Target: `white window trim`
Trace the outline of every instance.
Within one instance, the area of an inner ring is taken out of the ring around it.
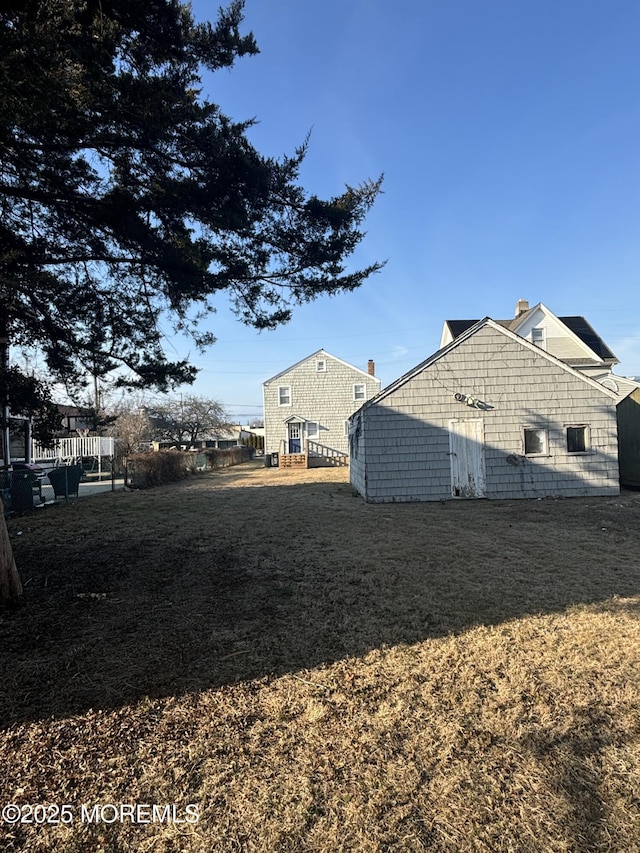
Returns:
[[[287,385],[283,386],[278,386],[278,405],[281,407],[290,407],[292,404],[292,398],[291,385]],[[288,402],[282,402],[282,397],[281,393],[284,389],[288,391]]]
[[[565,449],[567,453],[573,456],[578,455],[586,455],[592,452],[591,447],[591,441],[590,428],[588,424],[580,423],[570,423],[564,425],[565,429]],[[567,431],[571,428],[585,430],[585,450],[581,450],[575,451],[569,450],[568,443],[568,436]]]
[[[531,341],[534,345],[539,347],[541,349],[546,351],[547,348],[546,343],[546,329],[543,327],[533,327],[531,330]],[[534,332],[542,332],[541,337],[537,343],[534,339]]]
[[[353,386],[353,396],[354,402],[365,402],[367,398],[367,389],[365,383],[355,383]],[[362,388],[363,390],[363,397],[358,397],[355,389]]]
[[[320,438],[320,426],[319,422],[306,421],[306,431],[308,440],[316,441]],[[312,433],[311,428],[313,425],[315,429]]]
[[[545,457],[549,456],[549,436],[547,428],[530,425],[522,427],[522,452],[524,456],[533,458],[538,457]],[[525,433],[528,431],[535,431],[542,432],[543,436],[543,450],[538,453],[527,452],[526,449]]]
[[[327,363],[326,359],[317,359],[316,362],[316,372],[321,373],[327,373]]]

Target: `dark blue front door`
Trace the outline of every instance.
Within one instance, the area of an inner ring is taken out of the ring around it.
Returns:
[[[288,446],[289,453],[301,453],[301,427],[300,423],[290,423],[288,426]]]

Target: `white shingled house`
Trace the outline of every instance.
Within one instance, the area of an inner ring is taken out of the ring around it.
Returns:
[[[530,308],[528,300],[520,299],[516,305],[515,316],[510,319],[494,321],[596,380],[618,394],[620,399],[639,387],[638,382],[627,377],[618,376],[611,371],[619,361],[604,341],[585,318],[579,315],[557,316],[541,302]],[[458,335],[478,322],[479,318],[473,320],[448,320],[444,322],[440,345],[442,347],[454,340]]]
[[[374,376],[374,362],[369,360],[366,372],[321,349],[263,382],[263,395],[266,456],[278,453],[280,465],[302,467],[326,464],[348,464],[348,419],[351,414],[380,390],[380,380]]]
[[[350,419],[350,482],[368,502],[423,501],[461,498],[527,498],[549,496],[614,495],[619,493],[616,405],[621,395],[506,326],[487,317],[459,331],[435,353],[363,405]]]

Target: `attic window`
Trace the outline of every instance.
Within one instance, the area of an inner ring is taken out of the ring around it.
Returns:
[[[363,384],[354,384],[353,389],[354,387],[354,401],[366,401],[366,386],[363,382]]]
[[[548,439],[546,430],[539,428],[524,428],[523,432],[524,448],[524,452],[526,456],[540,456],[547,455],[548,451]]]
[[[578,426],[570,426],[566,428],[567,444],[567,453],[586,453],[589,448],[589,435],[588,426],[584,425]]]
[[[327,371],[327,367],[326,360],[324,359],[318,359],[320,360],[316,360],[316,372],[321,373],[323,373]]]
[[[537,327],[531,329],[531,337],[532,343],[542,349],[546,349],[546,344],[545,329],[541,327]]]
[[[611,377],[607,377],[607,378],[599,380],[602,385],[608,389],[613,391],[615,394],[619,393],[619,388],[617,383]]]

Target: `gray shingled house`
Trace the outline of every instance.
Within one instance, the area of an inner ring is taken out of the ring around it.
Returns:
[[[366,372],[320,349],[277,374],[263,383],[263,394],[265,437],[265,455],[279,454],[279,463],[286,467],[302,467],[325,464],[348,464],[348,417],[364,403],[380,391],[381,382],[374,374],[374,362],[369,360]]]
[[[363,405],[350,419],[350,482],[368,502],[421,501],[463,498],[528,498],[550,496],[614,495],[619,493],[616,405],[621,396],[498,322],[486,318],[462,330],[442,348]]]
[[[541,303],[530,307],[528,301],[521,299],[517,302],[514,318],[495,321],[528,340],[606,387],[618,395],[617,413],[619,478],[622,486],[640,489],[640,384],[634,377],[624,377],[613,373],[613,368],[620,362],[600,336],[583,316],[557,316]],[[446,345],[464,331],[477,323],[477,320],[448,320],[444,322],[440,346]]]

